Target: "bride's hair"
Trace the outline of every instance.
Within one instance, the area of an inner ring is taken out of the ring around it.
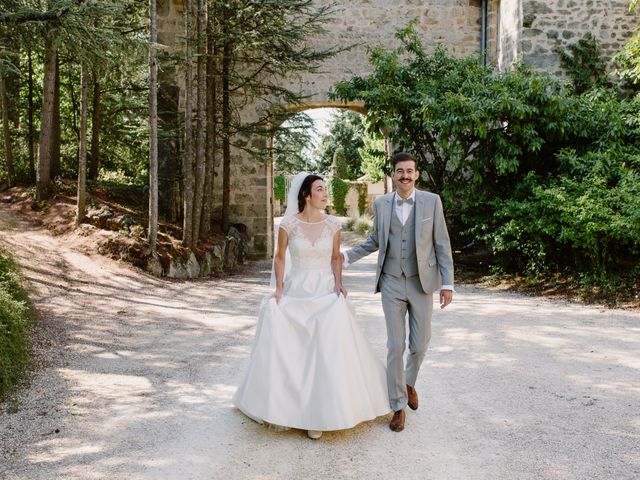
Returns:
[[[320,176],[313,174],[309,174],[304,180],[300,188],[298,195],[298,212],[303,212],[306,202],[305,198],[311,195],[311,188],[313,183],[317,180],[325,180]]]

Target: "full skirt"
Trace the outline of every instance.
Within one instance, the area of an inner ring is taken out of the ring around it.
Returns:
[[[312,271],[295,276],[285,283],[285,293],[279,304],[272,298],[265,298],[261,304],[255,338],[248,366],[232,401],[241,411],[254,420],[281,426],[310,430],[329,431],[351,428],[361,422],[373,419],[390,411],[384,366],[374,353],[370,345],[358,327],[351,302],[333,291],[333,275],[326,271]]]

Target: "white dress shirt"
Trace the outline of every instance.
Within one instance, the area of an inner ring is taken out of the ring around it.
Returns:
[[[394,204],[395,212],[403,226],[410,215],[415,202],[415,188],[409,197],[413,202],[413,204],[406,203],[402,203],[402,205],[398,205],[398,200],[403,199],[396,192],[394,198]]]

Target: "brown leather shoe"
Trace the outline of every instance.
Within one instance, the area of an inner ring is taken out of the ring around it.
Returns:
[[[404,429],[405,419],[405,414],[404,410],[400,410],[395,412],[391,421],[389,427],[392,431],[399,432]]]
[[[418,396],[416,390],[411,386],[407,384],[408,406],[413,410],[417,410],[419,405]]]

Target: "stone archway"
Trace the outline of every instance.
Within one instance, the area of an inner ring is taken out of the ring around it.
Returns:
[[[543,2],[528,0],[403,0],[390,2],[386,0],[315,0],[318,5],[337,4],[333,22],[327,26],[327,33],[313,40],[313,46],[320,49],[336,45],[354,47],[325,62],[319,73],[283,80],[283,84],[308,96],[303,108],[339,106],[329,100],[327,94],[337,81],[357,75],[366,75],[369,71],[367,48],[378,45],[393,49],[398,42],[393,33],[415,19],[414,27],[427,47],[443,44],[460,56],[486,51],[487,59],[504,69],[519,59],[558,72],[552,53],[555,47],[564,46],[574,37],[596,27],[596,35],[612,39],[607,55],[619,46],[621,38],[626,37],[625,28],[631,32],[638,24],[637,18],[630,17],[624,1],[612,2],[611,6],[588,6],[591,2],[572,2],[570,7],[563,0]],[[231,221],[246,224],[251,255],[268,256],[272,250],[270,240],[272,180],[270,165],[259,164],[243,152],[234,152],[232,171]],[[174,53],[179,53],[183,37],[184,0],[158,0],[158,41]],[[164,79],[172,113],[178,116],[180,105],[176,98],[184,98],[181,79],[167,67]],[[164,150],[168,163],[176,154],[176,147],[171,145]],[[247,138],[247,142],[264,146],[268,140],[264,138]],[[566,18],[569,13],[585,20],[567,25]],[[221,176],[217,177],[215,189],[221,193]]]
[[[292,113],[304,112],[315,109],[331,108],[336,109],[353,111],[366,116],[366,110],[363,103],[359,102],[345,103],[327,100],[326,102],[317,102],[298,104],[298,105],[286,107]],[[267,223],[269,227],[267,239],[267,255],[271,254],[274,250],[274,240],[275,236],[274,225],[274,210],[273,206],[274,202],[273,196],[274,186],[274,163],[272,159],[267,169],[267,189],[270,194],[269,198]],[[272,139],[267,140],[272,142]]]
[[[447,2],[440,0],[427,0],[416,2],[411,0],[392,2],[385,0],[354,0],[338,2],[335,20],[327,26],[327,33],[313,40],[314,46],[321,49],[336,45],[353,45],[351,49],[337,55],[324,63],[319,73],[303,75],[285,82],[289,88],[300,91],[307,99],[303,105],[297,106],[297,110],[326,107],[347,108],[364,113],[363,105],[345,105],[329,100],[328,93],[333,85],[340,80],[356,75],[365,75],[369,72],[368,57],[368,48],[378,45],[392,47],[398,44],[394,36],[396,29],[404,27],[412,20],[416,20],[415,28],[421,34],[426,45],[444,44],[452,48],[461,56],[480,51],[480,37],[481,0],[458,0]],[[231,223],[245,223],[249,237],[249,253],[254,256],[270,255],[272,251],[272,166],[258,163],[244,152],[234,150],[231,175]],[[173,51],[180,51],[183,33],[184,0],[159,0],[158,5],[159,42],[170,47]],[[250,138],[245,140],[254,145],[266,145],[267,138]],[[180,78],[174,78],[173,83],[178,85],[180,98],[185,97]],[[221,177],[219,174],[214,187],[216,192],[221,192]],[[220,193],[216,199],[218,208],[214,215],[220,214],[221,197]],[[317,5],[335,3],[330,0],[316,0]],[[175,105],[176,113],[180,110],[179,105]]]

